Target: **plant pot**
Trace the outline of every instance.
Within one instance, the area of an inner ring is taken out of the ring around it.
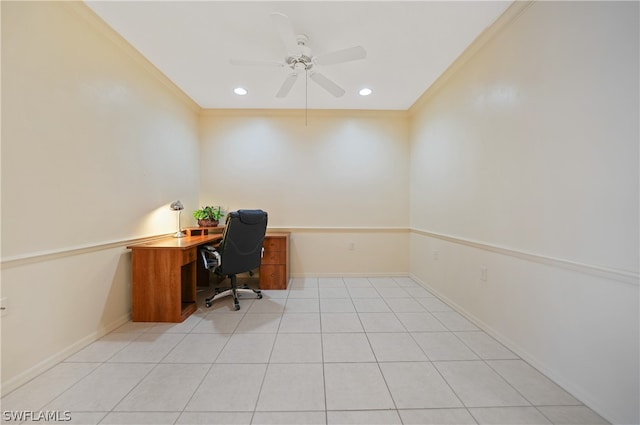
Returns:
[[[219,223],[219,221],[218,220],[200,219],[202,220],[198,220],[198,225],[201,227],[217,227]]]

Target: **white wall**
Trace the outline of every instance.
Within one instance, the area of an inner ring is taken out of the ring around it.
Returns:
[[[80,2],[2,2],[2,297],[8,298],[9,312],[2,319],[2,389],[4,393],[112,327],[128,319],[130,306],[130,257],[125,244],[137,238],[176,231],[176,218],[167,205],[179,197],[188,208],[197,204],[198,166],[198,108]]]
[[[308,128],[300,111],[199,111],[193,104],[79,2],[2,2],[2,296],[9,299],[10,313],[2,318],[2,389],[4,393],[129,317],[130,267],[127,240],[174,231],[175,216],[167,213],[167,203],[179,197],[186,206],[183,221],[193,224],[190,214],[198,204],[220,204],[228,209],[260,207],[269,211],[271,227],[292,231],[292,271],[294,275],[403,274],[408,271],[608,419],[618,423],[638,423],[638,3],[536,3],[499,31],[474,55],[465,55],[411,111],[410,119],[403,112],[310,111]],[[488,281],[479,281],[479,267],[488,267]],[[37,224],[42,207],[47,210],[45,227]]]
[[[229,111],[205,111],[201,117],[201,160],[200,199],[203,203],[223,206],[229,210],[241,208],[261,208],[269,212],[269,227],[291,231],[291,263],[293,275],[357,274],[406,274],[408,267],[408,129],[406,113],[387,111],[309,111],[307,126],[303,111]]]
[[[411,157],[411,273],[428,285],[608,419],[618,423],[638,423],[639,376],[638,325],[639,200],[638,63],[638,2],[541,2],[530,5],[516,4],[511,10],[526,10],[471,49],[412,110]],[[488,281],[480,281],[480,266],[488,267]],[[496,29],[511,16],[508,12]]]

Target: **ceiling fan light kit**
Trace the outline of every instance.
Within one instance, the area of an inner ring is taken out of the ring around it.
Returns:
[[[296,35],[290,20],[285,14],[275,12],[270,15],[274,26],[284,45],[287,56],[284,61],[264,60],[254,60],[232,59],[230,64],[244,66],[273,66],[286,67],[291,70],[276,93],[276,98],[285,98],[294,86],[299,74],[304,72],[306,81],[309,78],[329,93],[335,97],[341,97],[346,93],[344,89],[325,75],[317,71],[318,67],[353,61],[366,58],[366,51],[361,45],[319,55],[313,55],[312,51],[308,45],[309,39],[304,33]]]

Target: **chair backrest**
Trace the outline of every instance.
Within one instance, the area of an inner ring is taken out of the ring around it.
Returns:
[[[262,253],[263,242],[266,231],[268,215],[265,211],[259,210],[238,210],[228,214],[222,240],[219,246],[218,251],[222,258],[221,265],[218,270],[219,274],[228,275],[250,271],[260,266]]]

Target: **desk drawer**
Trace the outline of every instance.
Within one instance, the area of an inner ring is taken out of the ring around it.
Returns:
[[[269,251],[265,249],[261,262],[261,264],[286,264],[286,251]]]
[[[187,264],[196,261],[197,255],[197,248],[194,247],[183,251],[182,254],[182,265]]]
[[[265,252],[276,251],[286,251],[286,238],[282,237],[265,237],[263,244]]]
[[[260,268],[260,279],[259,283],[260,289],[271,290],[281,290],[286,289],[286,265],[262,265]]]

